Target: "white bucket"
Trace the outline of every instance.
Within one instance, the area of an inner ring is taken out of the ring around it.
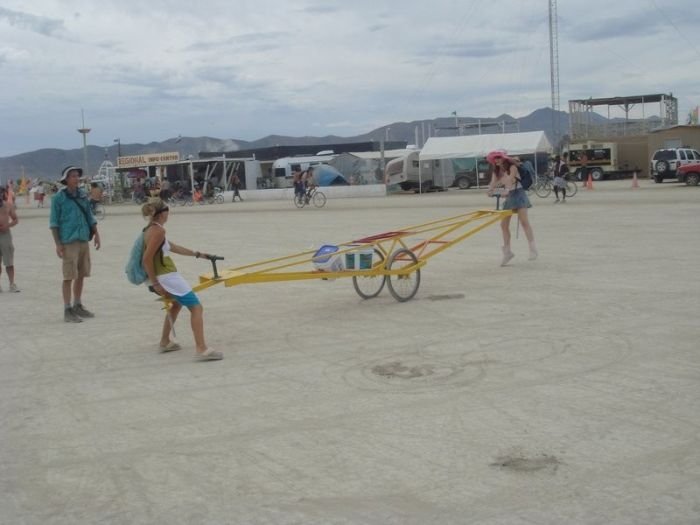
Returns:
[[[363,248],[356,251],[347,252],[345,255],[345,268],[348,270],[370,270],[372,267],[372,258],[374,252],[372,248]]]

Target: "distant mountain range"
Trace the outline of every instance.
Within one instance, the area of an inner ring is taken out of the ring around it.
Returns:
[[[129,144],[113,145],[107,148],[92,145],[87,147],[89,171],[95,173],[106,157],[115,164],[119,148],[122,155],[130,155],[178,151],[183,159],[190,155],[197,158],[200,152],[228,152],[281,145],[311,145],[388,140],[395,141],[404,141],[410,144],[422,143],[431,134],[435,136],[454,136],[460,133],[466,135],[478,133],[478,124],[481,120],[481,133],[499,133],[504,128],[506,132],[543,130],[552,141],[553,115],[551,108],[541,108],[524,117],[516,119],[506,114],[493,118],[458,117],[459,130],[455,125],[455,117],[446,117],[420,121],[391,123],[364,134],[351,137],[341,137],[332,135],[321,137],[296,137],[272,135],[253,141],[204,137],[181,137],[145,144]],[[37,177],[52,180],[57,178],[61,169],[71,164],[83,166],[83,148],[69,150],[53,149],[42,149],[8,157],[0,158],[0,181],[19,178],[23,173],[29,177]],[[560,130],[569,130],[569,118],[567,112],[556,112]]]

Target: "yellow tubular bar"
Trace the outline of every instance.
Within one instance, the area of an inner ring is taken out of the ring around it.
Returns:
[[[512,210],[479,210],[474,212],[432,221],[362,239],[345,242],[338,245],[341,249],[332,255],[339,256],[362,249],[372,248],[383,254],[383,261],[375,260],[371,269],[365,270],[348,270],[329,272],[312,269],[297,269],[303,265],[310,267],[315,250],[301,252],[296,254],[266,260],[220,271],[218,280],[214,278],[211,272],[200,275],[199,283],[192,289],[196,292],[221,283],[228,287],[244,284],[315,279],[333,279],[347,277],[357,277],[403,275],[412,273],[424,266],[429,258],[473,235],[485,228],[513,214]],[[413,252],[418,260],[417,264],[406,266],[396,270],[389,270],[385,266],[391,254],[398,248],[404,248]]]

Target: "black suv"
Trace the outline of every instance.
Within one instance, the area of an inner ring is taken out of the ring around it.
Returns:
[[[676,178],[676,170],[683,165],[700,162],[700,152],[689,148],[672,148],[657,150],[652,157],[650,167],[650,172],[652,177],[656,183],[661,183],[664,179],[671,178]]]

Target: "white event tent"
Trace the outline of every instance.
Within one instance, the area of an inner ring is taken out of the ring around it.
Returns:
[[[449,137],[432,137],[428,139],[419,154],[419,184],[423,185],[421,174],[422,161],[441,159],[484,157],[493,150],[504,150],[510,155],[517,155],[541,153],[552,153],[552,146],[543,131],[534,131],[530,132],[489,134]]]

